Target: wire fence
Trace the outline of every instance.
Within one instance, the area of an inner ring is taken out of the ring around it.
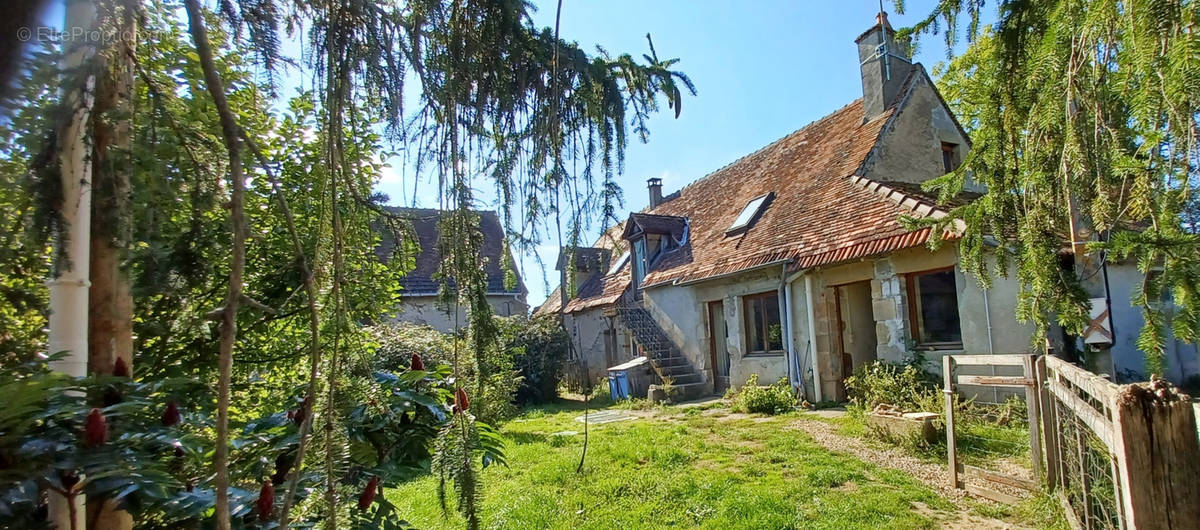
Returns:
[[[1053,356],[1011,355],[947,355],[943,363],[949,473],[952,484],[974,494],[1003,502],[1020,502],[1014,490],[1040,491],[1045,484],[1057,496],[1072,529],[1195,528],[1200,518],[1200,457],[1196,413],[1189,397],[1162,380],[1120,385]],[[998,404],[980,403],[978,396],[1001,386],[1013,396]]]
[[[1100,377],[1056,359],[1047,359],[1042,378],[1050,420],[1044,428],[1047,444],[1048,479],[1056,488],[1072,526],[1087,529],[1125,529],[1119,463],[1116,458],[1115,437],[1121,435],[1114,427],[1113,403],[1120,387]]]
[[[1060,490],[1065,496],[1067,506],[1083,528],[1106,529],[1122,529],[1116,463],[1107,446],[1069,407],[1057,400],[1052,400],[1058,428],[1051,436],[1057,437],[1059,452],[1058,473]]]
[[[956,424],[957,452],[962,463],[989,469],[1016,471],[1028,477],[1031,468],[1030,459],[1030,445],[1028,433],[1027,406],[1023,397],[1011,396],[1000,403],[983,402],[980,397],[958,394],[953,404]]]

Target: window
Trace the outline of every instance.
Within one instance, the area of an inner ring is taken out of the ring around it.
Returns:
[[[782,328],[780,317],[778,291],[771,291],[766,293],[744,296],[743,298],[748,354],[759,354],[783,351]]]
[[[630,259],[630,252],[627,251],[620,256],[614,263],[606,273],[606,275],[610,275],[614,274],[619,271],[624,264]]]
[[[726,232],[727,236],[738,232],[746,230],[763,209],[766,203],[774,194],[769,192],[768,194],[752,199],[744,208]]]
[[[946,173],[949,173],[957,169],[959,164],[956,153],[957,144],[943,142],[941,145],[943,166]]]
[[[632,255],[633,263],[633,284],[635,289],[640,288],[642,280],[645,276],[647,267],[646,244],[645,238],[641,237],[634,242]]]
[[[910,321],[914,340],[921,346],[944,349],[952,349],[961,348],[962,340],[954,270],[949,268],[907,275]]]

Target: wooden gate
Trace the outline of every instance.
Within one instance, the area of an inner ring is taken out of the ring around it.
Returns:
[[[947,355],[943,363],[948,468],[951,485],[979,496],[1010,504],[1020,499],[1003,491],[1018,488],[1039,491],[1043,484],[1057,496],[1073,529],[1200,528],[1200,444],[1196,410],[1188,397],[1164,381],[1119,385],[1054,356],[1014,355]],[[1033,480],[962,464],[958,444],[962,435],[956,427],[956,411],[962,387],[995,387],[1011,389],[1024,396],[1028,420],[1028,448]],[[979,375],[960,372],[993,372],[999,368],[1007,375]]]
[[[1035,373],[1036,356],[1029,354],[1006,354],[1002,355],[948,355],[943,357],[943,369],[945,405],[945,423],[947,443],[948,476],[951,486],[988,499],[1011,504],[1018,502],[1019,498],[1002,490],[1017,489],[1036,492],[1040,489],[1038,482],[1042,476],[1042,447],[1038,429],[1040,418],[1040,410]],[[995,387],[1018,390],[1018,394],[1023,392],[1027,410],[1027,421],[1030,426],[1029,451],[1034,480],[1013,474],[994,471],[962,463],[959,458],[957,441],[959,436],[955,425],[956,407],[960,386]],[[961,374],[959,368],[977,368],[965,371],[991,372],[987,375]],[[994,375],[998,369],[1018,375]],[[967,477],[978,479],[968,481]]]

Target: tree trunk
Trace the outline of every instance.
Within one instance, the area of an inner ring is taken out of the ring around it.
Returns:
[[[128,221],[132,168],[132,101],[137,24],[135,6],[123,3],[113,7],[101,24],[120,38],[104,56],[105,63],[97,70],[105,74],[98,80],[93,115],[93,191],[90,251],[90,272],[91,284],[88,303],[88,349],[89,373],[111,374],[117,358],[123,359],[132,371],[132,331],[133,303],[130,282],[122,263],[129,240]],[[116,501],[94,498],[87,503],[88,528],[95,530],[126,530],[132,528],[132,518],[128,512],[116,510]]]
[[[230,388],[233,351],[236,338],[236,315],[241,296],[245,261],[245,247],[246,231],[244,215],[244,199],[245,185],[242,169],[240,130],[226,96],[224,86],[214,64],[213,53],[198,0],[185,0],[189,26],[204,75],[206,87],[218,111],[224,141],[228,150],[231,188],[230,204],[231,216],[232,246],[231,266],[227,297],[222,311],[219,362],[218,399],[218,413],[216,431],[216,445],[214,457],[216,500],[216,526],[218,530],[230,530],[228,457]]]
[[[61,201],[57,207],[62,223],[56,242],[55,265],[49,282],[50,308],[48,345],[50,353],[68,352],[65,357],[51,364],[51,369],[72,376],[85,376],[87,367],[87,318],[91,187],[90,142],[88,126],[92,112],[95,77],[90,74],[82,75],[85,65],[95,56],[95,42],[82,40],[69,42],[62,64],[64,73],[62,98],[69,113],[57,133],[58,159],[62,190]],[[82,494],[64,495],[51,491],[48,497],[50,524],[61,530],[82,530],[84,526],[84,498]],[[67,32],[76,27],[91,30],[95,23],[95,9],[91,2],[84,0],[73,0],[66,5],[64,27]]]

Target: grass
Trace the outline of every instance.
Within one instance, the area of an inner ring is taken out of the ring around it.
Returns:
[[[672,527],[731,528],[929,528],[937,526],[936,518],[955,508],[925,485],[903,473],[862,462],[849,455],[831,452],[814,443],[805,432],[787,427],[795,415],[764,417],[729,416],[725,410],[656,408],[638,419],[592,426],[587,458],[582,473],[576,474],[582,443],[583,425],[573,419],[582,412],[574,405],[562,403],[529,411],[502,428],[510,440],[506,452],[510,467],[490,467],[482,472],[482,517],[486,528],[645,528]],[[436,497],[436,478],[426,476],[386,493],[413,525],[423,528],[461,528],[463,523],[450,505],[451,514],[444,517]],[[918,504],[930,509],[914,510]]]

